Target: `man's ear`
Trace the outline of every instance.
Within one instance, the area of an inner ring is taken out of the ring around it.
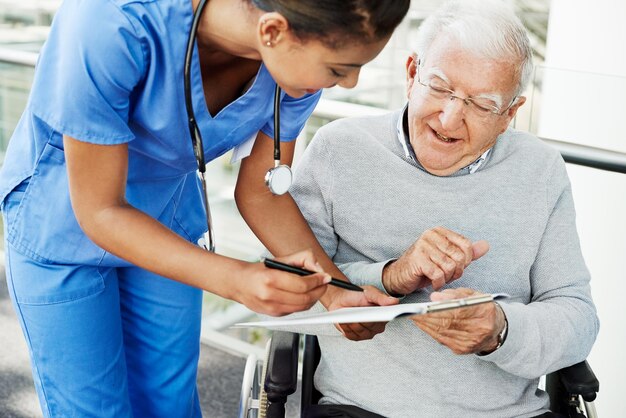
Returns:
[[[526,96],[519,96],[516,100],[515,104],[512,106],[507,110],[507,115],[510,119],[514,118],[519,108],[524,104],[526,100]]]
[[[504,132],[507,128],[511,121],[515,116],[519,108],[525,103],[526,99],[527,98],[523,96],[519,96],[516,100],[515,104],[510,107],[503,116],[507,117],[506,118],[506,123],[500,133]]]
[[[406,76],[407,98],[409,98],[414,84],[417,72],[417,67],[419,64],[419,60],[417,54],[413,53],[407,58],[406,67]]]
[[[289,24],[286,18],[282,14],[275,12],[269,12],[260,16],[258,29],[261,43],[266,46],[271,47],[288,38]]]

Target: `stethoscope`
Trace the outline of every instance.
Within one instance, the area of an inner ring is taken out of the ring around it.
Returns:
[[[187,44],[184,68],[184,85],[185,103],[189,128],[195,157],[197,162],[198,174],[201,180],[203,191],[203,199],[206,215],[207,231],[200,240],[199,244],[211,252],[215,252],[215,242],[206,178],[206,166],[202,138],[194,113],[191,95],[190,71],[193,51],[200,19],[207,0],[201,0],[194,14]],[[280,107],[281,89],[277,84],[275,90],[274,99],[274,166],[265,174],[265,183],[273,194],[282,195],[288,191],[292,182],[292,171],[288,165],[280,163]]]

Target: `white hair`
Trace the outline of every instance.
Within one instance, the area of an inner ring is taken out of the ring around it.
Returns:
[[[447,2],[426,19],[419,27],[414,49],[422,63],[428,53],[428,49],[438,35],[444,33],[452,35],[461,47],[476,55],[495,60],[515,60],[520,63],[518,74],[519,78],[515,96],[522,94],[531,78],[533,73],[532,52],[529,39],[525,28],[510,6],[500,0],[452,0]]]

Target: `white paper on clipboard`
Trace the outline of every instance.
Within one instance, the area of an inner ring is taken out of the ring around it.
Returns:
[[[384,306],[358,307],[344,308],[328,312],[299,315],[293,318],[237,323],[233,326],[239,328],[248,327],[281,328],[294,326],[324,324],[341,323],[376,322],[387,322],[400,317],[434,312],[471,306],[509,297],[509,295],[502,293],[488,294],[458,299],[447,300],[438,302],[412,303]]]

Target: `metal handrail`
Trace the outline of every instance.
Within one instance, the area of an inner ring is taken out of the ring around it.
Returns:
[[[545,142],[554,147],[560,152],[565,162],[569,163],[613,172],[626,173],[626,154],[620,152],[587,146],[563,141],[545,138],[540,138]]]
[[[35,67],[37,60],[39,54],[31,52],[7,48],[0,48],[0,62],[12,64],[22,65],[31,67]]]
[[[545,142],[554,147],[560,152],[564,159],[568,163],[614,172],[626,173],[626,153],[592,147],[553,139],[541,138]],[[314,111],[313,116],[332,120],[347,117],[357,116],[378,115],[388,112],[387,110],[374,107],[336,101],[332,100],[322,99]],[[0,48],[0,62],[29,66],[34,67],[37,61],[38,54],[6,48]]]

